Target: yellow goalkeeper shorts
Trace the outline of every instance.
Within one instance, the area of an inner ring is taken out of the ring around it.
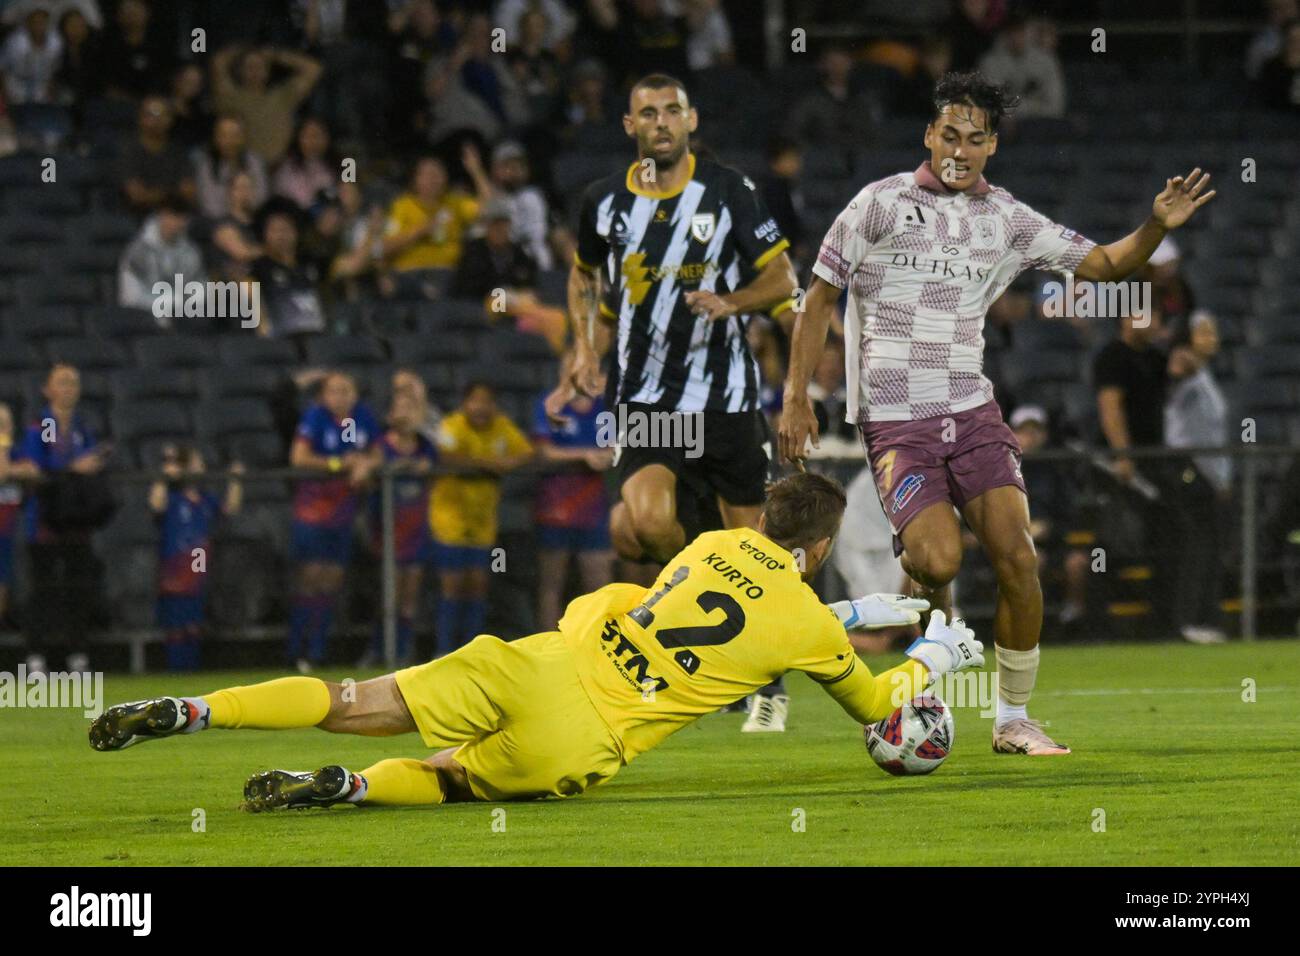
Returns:
[[[560,632],[546,632],[509,642],[485,633],[452,654],[428,663],[398,671],[395,679],[426,745],[434,749],[460,745],[454,758],[466,768],[472,792],[482,800],[523,799],[548,795],[571,796],[612,777],[623,765],[619,743],[595,710],[581,684],[568,648]]]

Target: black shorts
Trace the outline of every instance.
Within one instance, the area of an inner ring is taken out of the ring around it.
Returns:
[[[760,410],[732,413],[722,412],[670,413],[650,405],[628,403],[613,410],[616,415],[625,414],[630,427],[626,434],[620,431],[611,473],[617,490],[637,471],[651,464],[660,464],[673,471],[689,493],[699,496],[712,493],[731,505],[746,506],[759,505],[764,501],[772,452],[772,436],[765,417]],[[658,427],[646,427],[638,437],[632,417],[634,413],[656,423]],[[687,425],[685,418],[694,418],[694,423]],[[664,416],[677,418],[675,424]]]

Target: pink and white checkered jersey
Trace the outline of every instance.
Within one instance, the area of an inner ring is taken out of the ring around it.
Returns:
[[[973,409],[993,400],[993,386],[982,372],[983,328],[988,308],[1021,272],[1032,268],[1072,274],[1096,243],[1047,219],[1003,189],[990,186],[982,177],[967,193],[950,190],[925,163],[912,173],[901,173],[866,185],[838,216],[821,246],[813,274],[849,293],[845,319],[848,396],[846,420],[862,426],[868,422],[917,420]]]

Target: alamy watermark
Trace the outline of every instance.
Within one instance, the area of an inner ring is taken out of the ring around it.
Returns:
[[[687,459],[696,459],[703,455],[704,423],[703,412],[652,411],[630,409],[624,404],[618,404],[616,412],[604,411],[598,413],[596,442],[599,447],[632,448],[683,448]]]
[[[103,672],[60,672],[28,671],[24,663],[19,663],[16,674],[0,670],[0,708],[82,708],[84,717],[93,718],[103,713]]]

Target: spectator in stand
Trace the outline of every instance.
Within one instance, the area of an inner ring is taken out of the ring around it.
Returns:
[[[1166,236],[1140,271],[1140,279],[1150,283],[1153,306],[1160,311],[1166,327],[1176,328],[1187,323],[1195,307],[1195,295],[1182,270],[1182,257],[1178,246],[1171,236]]]
[[[300,343],[309,337],[326,331],[326,317],[319,290],[321,278],[319,267],[313,262],[301,260],[299,254],[299,227],[297,217],[291,209],[274,207],[263,214],[262,231],[263,255],[252,263],[251,276],[260,286],[260,308],[257,327],[258,334],[269,337],[290,338]]]
[[[537,399],[531,436],[541,461],[564,468],[540,478],[534,502],[534,519],[538,532],[538,565],[537,626],[542,630],[554,628],[560,618],[571,558],[577,561],[582,593],[591,593],[613,581],[614,555],[608,530],[610,505],[602,473],[612,464],[612,448],[599,446],[600,415],[604,410],[603,399],[578,396],[568,402],[560,412],[565,424],[553,426],[546,412],[544,397]]]
[[[200,644],[207,606],[207,571],[211,556],[211,532],[217,517],[237,514],[242,505],[241,463],[232,462],[223,502],[200,486],[200,481],[206,469],[202,454],[197,448],[169,446],[164,450],[162,468],[165,479],[154,482],[149,491],[148,502],[159,529],[159,551],[157,621],[164,634],[168,670],[197,670],[200,665]]]
[[[362,280],[372,279],[379,295],[387,297],[393,294],[395,284],[384,263],[383,245],[386,228],[386,216],[383,207],[376,203],[368,203],[359,184],[352,182],[341,182],[338,189],[339,203],[342,220],[340,227],[341,242],[339,251],[330,266],[330,280],[340,286],[343,298],[353,300],[357,298]]]
[[[921,42],[914,69],[909,75],[901,76],[893,96],[893,111],[899,115],[922,116],[929,118],[933,115],[933,91],[940,78],[952,68],[952,43],[946,36],[928,35]]]
[[[64,56],[64,42],[49,20],[49,11],[38,7],[30,9],[19,28],[9,34],[0,50],[0,74],[4,77],[5,95],[14,124],[21,131],[39,139],[43,146],[55,146],[73,128],[67,111],[59,105],[59,91],[54,80]]]
[[[19,530],[18,526],[23,497],[23,485],[11,479],[22,471],[15,472],[11,459],[13,454],[14,422],[11,410],[7,404],[0,403],[0,628],[5,627],[9,620],[10,601],[14,590],[15,575],[14,546]]]
[[[697,71],[734,62],[734,46],[730,26],[718,0],[684,0],[684,12],[689,32],[687,44],[687,59],[690,69]]]
[[[526,103],[530,124],[539,127],[543,133],[549,131],[549,126],[561,103],[563,81],[561,60],[547,43],[549,28],[547,15],[542,8],[530,8],[520,16],[517,34],[508,30],[508,36],[519,36],[518,42],[511,45],[506,55],[513,83]]]
[[[1300,18],[1300,4],[1295,0],[1267,0],[1267,23],[1252,39],[1247,49],[1245,61],[1245,72],[1247,77],[1252,80],[1258,79],[1264,65],[1282,51],[1285,25],[1292,21]]]
[[[227,47],[213,57],[212,80],[215,105],[218,111],[236,116],[243,122],[250,149],[269,165],[277,164],[288,149],[294,127],[294,114],[321,77],[321,66],[315,59],[291,50],[261,49]],[[272,84],[272,70],[278,66],[290,71],[287,79]]]
[[[769,140],[766,155],[768,167],[766,176],[762,178],[761,187],[764,204],[778,224],[781,234],[790,241],[792,258],[796,264],[806,261],[803,195],[799,183],[803,161],[802,147],[795,139],[778,134]]]
[[[237,117],[230,114],[218,117],[213,127],[210,147],[194,153],[194,164],[200,213],[209,219],[218,220],[228,212],[226,204],[230,181],[237,172],[245,172],[251,177],[253,192],[253,206],[260,206],[269,195],[266,165],[262,158],[247,148],[244,123]]]
[[[169,103],[173,115],[172,136],[176,143],[188,152],[201,148],[206,142],[213,127],[214,119],[206,97],[204,70],[196,61],[179,65],[172,76]]]
[[[1007,14],[1007,0],[956,0],[953,12],[944,31],[952,44],[952,69],[958,71],[972,70],[992,45],[997,32]]]
[[[1018,121],[1041,118],[1060,119],[1065,115],[1066,93],[1064,71],[1057,56],[1031,42],[1030,25],[1024,16],[1015,13],[1007,18],[995,44],[979,61],[979,70],[989,79],[1020,99],[1015,116]]]
[[[480,219],[482,235],[466,243],[451,283],[451,294],[457,298],[482,299],[500,290],[507,293],[530,291],[536,285],[538,267],[522,244],[512,239],[513,226],[511,204],[502,197],[495,197],[484,205]],[[488,303],[489,310],[497,312],[508,311],[503,304]]]
[[[599,60],[589,59],[576,65],[568,86],[569,101],[565,109],[566,127],[561,136],[570,146],[580,147],[591,131],[607,131],[617,123],[620,111],[615,94],[609,88],[607,73],[603,64]]]
[[[565,48],[569,43],[577,24],[577,18],[569,6],[559,0],[499,0],[495,7],[492,23],[505,29],[508,38],[522,36],[529,28],[526,22],[531,15],[541,16],[544,27],[540,39],[546,50],[553,51]]]
[[[384,7],[393,8],[395,3],[377,4],[369,0],[292,0],[292,17],[302,30],[299,44],[322,64],[321,79],[311,98],[310,110],[322,116],[343,142],[354,144],[384,139],[388,91],[383,72],[383,45],[388,29]]]
[[[1086,610],[1086,594],[1089,571],[1089,553],[1082,548],[1071,545],[1067,539],[1074,516],[1078,493],[1069,480],[1063,463],[1035,460],[1034,453],[1050,444],[1049,417],[1039,405],[1020,405],[1010,415],[1008,420],[1025,456],[1020,465],[1025,484],[1034,504],[1030,530],[1038,555],[1040,577],[1046,581],[1055,574],[1054,564],[1060,558],[1060,572],[1064,582],[1063,601],[1059,619],[1062,624],[1069,624],[1082,618]]]
[[[1107,344],[1095,357],[1093,368],[1100,429],[1107,447],[1120,452],[1135,447],[1165,447],[1164,410],[1168,384],[1168,355],[1157,345],[1163,333],[1162,315],[1153,308],[1145,317],[1132,311],[1121,318],[1120,335]],[[1140,491],[1144,482],[1154,487],[1158,497],[1143,504],[1144,529],[1154,571],[1152,592],[1162,604],[1155,610],[1158,625],[1172,625],[1175,619],[1173,568],[1177,561],[1177,538],[1173,533],[1177,518],[1169,511],[1177,493],[1173,486],[1180,478],[1164,459],[1145,459],[1139,471],[1130,457],[1111,458],[1110,472],[1123,485]]]
[[[478,187],[479,201],[463,193],[449,188],[448,173],[442,160],[432,155],[419,158],[412,172],[410,190],[395,199],[389,210],[387,232],[383,245],[384,255],[398,273],[432,269],[453,269],[461,259],[463,235],[478,215],[480,203],[490,197],[491,188],[485,176]],[[471,173],[482,173],[477,151],[467,146],[464,163]]]
[[[354,522],[362,489],[382,460],[376,444],[381,430],[369,409],[358,401],[357,385],[349,375],[332,371],[321,382],[319,403],[311,405],[302,417],[291,448],[290,463],[294,468],[319,472],[323,477],[298,479],[293,505],[292,556],[298,566],[286,656],[305,674],[324,661],[335,607],[351,557]]]
[[[230,180],[226,205],[228,213],[213,224],[211,234],[213,273],[215,278],[225,281],[242,281],[249,278],[253,264],[264,252],[256,231],[256,198],[253,178],[245,171],[237,171]]]
[[[148,96],[140,103],[137,119],[137,135],[120,149],[117,164],[117,178],[128,206],[137,213],[144,214],[154,211],[169,197],[179,195],[192,203],[196,194],[196,185],[183,150],[170,139],[172,116],[166,100],[159,96]]]
[[[514,317],[518,331],[544,337],[558,355],[563,351],[567,332],[567,316],[563,309],[541,303],[536,296],[537,267],[523,247],[511,239],[511,208],[503,198],[495,197],[485,205],[482,218],[483,235],[469,242],[453,277],[450,291],[454,297],[484,300],[489,319],[494,320],[502,314]]]
[[[429,85],[431,81],[430,70],[442,61],[455,45],[455,30],[442,17],[433,0],[410,0],[390,15],[386,83],[388,90],[388,126],[398,148],[409,148],[418,142],[427,142]]]
[[[76,8],[66,9],[59,19],[58,28],[63,48],[55,79],[57,102],[71,110],[75,119],[79,120],[82,106],[99,88],[101,81],[99,74],[100,60],[100,39],[97,29],[93,30],[84,13]]]
[[[1226,639],[1219,625],[1223,543],[1222,516],[1229,508],[1232,488],[1233,460],[1223,456],[1197,456],[1184,460],[1179,482],[1172,485],[1176,495],[1172,512],[1177,516],[1178,560],[1176,607],[1178,612],[1177,623],[1184,638],[1194,643],[1221,643]],[[1228,441],[1228,405],[1212,373],[1211,363],[1219,350],[1219,336],[1214,316],[1199,309],[1178,327],[1169,361],[1171,385],[1164,415],[1166,437],[1171,448],[1227,445]]]
[[[442,416],[439,410],[429,399],[426,383],[415,370],[407,367],[394,368],[390,381],[390,394],[394,396],[405,395],[418,404],[423,415],[416,429],[432,443],[436,444]]]
[[[855,90],[852,82],[853,60],[846,47],[836,44],[827,47],[819,61],[820,79],[817,88],[799,101],[791,112],[789,134],[809,147],[829,147],[846,154],[868,147],[873,140],[875,121],[880,112],[879,105],[867,94]]]
[[[495,193],[508,204],[511,220],[511,237],[525,248],[540,270],[553,269],[554,259],[548,240],[549,220],[547,201],[541,189],[529,183],[530,173],[527,155],[522,145],[514,141],[504,141],[493,148],[491,162],[491,178]]]
[[[1263,102],[1269,107],[1280,110],[1300,111],[1300,18],[1289,22],[1282,27],[1283,41],[1279,53],[1264,63],[1259,76],[1258,85]]]
[[[690,30],[686,18],[668,10],[663,0],[632,0],[628,13],[619,12],[618,32],[624,46],[619,61],[625,78],[639,78],[651,73],[664,73],[681,78],[688,76],[690,68],[687,55]]]
[[[279,195],[292,200],[303,210],[308,209],[316,202],[320,191],[336,189],[341,177],[340,165],[330,152],[330,133],[324,122],[317,117],[307,117],[300,123],[287,155],[276,171],[274,179],[274,191]]]
[[[413,625],[420,606],[424,568],[433,558],[433,546],[429,528],[429,476],[438,457],[435,445],[420,431],[425,415],[424,403],[407,391],[394,391],[388,415],[388,427],[378,442],[384,464],[401,474],[393,479],[394,558],[396,563],[397,629],[397,666],[408,666],[414,662]],[[378,490],[372,495],[370,513],[373,551],[383,560],[382,492]],[[372,640],[358,667],[373,667],[383,658],[383,617],[378,620]]]
[[[158,210],[144,222],[136,236],[129,243],[120,259],[118,277],[118,304],[126,307],[151,310],[162,327],[172,327],[174,317],[184,316],[184,298],[177,299],[175,279],[180,275],[182,283],[205,280],[202,255],[198,246],[188,237],[187,230],[190,220],[190,206],[183,198],[176,196],[165,201]],[[155,286],[160,283],[166,285],[165,304],[155,290]]]
[[[439,478],[433,486],[429,514],[440,581],[440,598],[437,615],[437,657],[452,652],[483,631],[487,609],[488,575],[496,539],[501,476],[531,460],[534,452],[526,436],[497,408],[494,390],[484,382],[468,383],[459,409],[442,420],[437,443],[443,464],[468,470],[468,474],[450,474]]]
[[[152,11],[146,0],[119,0],[114,22],[105,29],[99,63],[98,87],[114,96],[138,99],[157,89],[161,78],[170,76],[174,61],[168,41],[151,23]]]
[[[92,534],[112,513],[111,493],[106,483],[98,478],[108,459],[112,446],[98,443],[79,412],[80,378],[77,369],[64,363],[52,366],[42,390],[47,403],[28,427],[8,472],[12,478],[48,478],[41,490],[28,496],[24,517],[32,584],[30,608],[25,624],[29,651],[26,665],[31,672],[47,670],[47,659],[63,657],[68,671],[82,672],[89,669],[88,641],[94,626],[94,609],[98,601],[102,570],[92,550]]]

